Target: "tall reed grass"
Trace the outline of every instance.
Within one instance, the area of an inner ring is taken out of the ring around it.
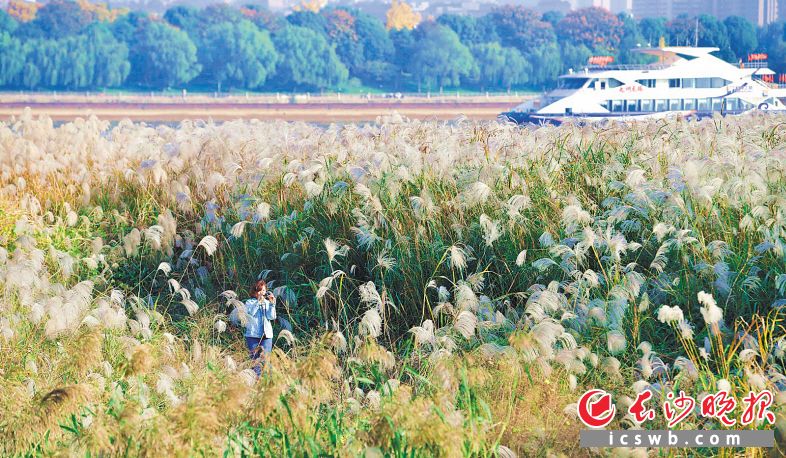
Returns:
[[[786,435],[783,307],[786,301],[786,117],[755,116],[689,122],[677,119],[628,124],[523,128],[497,123],[409,121],[393,115],[374,124],[318,127],[294,123],[231,122],[220,124],[186,121],[175,127],[106,122],[91,118],[59,126],[28,114],[0,126],[0,451],[4,455],[164,455],[517,456],[606,453],[579,449],[574,402],[583,388],[596,387],[613,391],[622,408],[644,388],[661,396],[678,388],[700,397],[723,387],[737,396],[767,388],[777,393],[778,439]],[[275,347],[261,379],[254,378],[238,329],[226,323],[241,309],[251,280],[266,278],[279,300]],[[697,416],[681,427],[721,427]],[[637,427],[632,417],[620,415],[614,427]],[[754,457],[778,451],[748,450]]]

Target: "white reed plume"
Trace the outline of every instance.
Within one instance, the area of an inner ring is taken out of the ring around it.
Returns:
[[[199,307],[197,303],[191,299],[189,298],[183,298],[181,302],[185,307],[189,314],[193,316],[199,309]],[[184,289],[180,291],[184,291]]]
[[[721,321],[723,317],[723,311],[718,307],[716,302],[712,295],[701,290],[698,294],[698,299],[701,305],[700,311],[705,322],[708,326],[715,325]]]
[[[376,338],[381,334],[382,326],[382,319],[379,312],[376,308],[371,308],[365,312],[361,320],[359,328],[361,334]]]
[[[228,305],[234,307],[229,316],[229,321],[237,325],[238,324],[242,327],[246,327],[248,322],[249,317],[246,310],[245,304],[234,298],[227,301]]]
[[[255,219],[261,222],[267,221],[270,218],[271,210],[271,205],[265,202],[261,202],[257,204],[255,211]]]
[[[518,267],[522,267],[525,264],[527,255],[527,250],[525,249],[521,251],[520,251],[516,258],[515,263]]]
[[[430,320],[425,320],[421,326],[415,326],[409,329],[409,332],[413,334],[414,338],[414,342],[416,346],[423,346],[425,345],[434,346],[435,344],[434,323]]]
[[[513,196],[509,198],[506,204],[508,217],[514,219],[521,217],[521,211],[527,209],[531,204],[530,196],[526,195],[519,194]]]
[[[243,220],[245,221],[240,221],[234,224],[231,229],[230,232],[231,236],[236,239],[241,238],[245,230],[246,225],[250,222]]]
[[[478,320],[475,314],[467,310],[462,310],[458,315],[453,325],[454,328],[466,339],[471,338],[475,333],[478,322]]]
[[[330,238],[327,238],[323,241],[329,261],[332,262],[334,261],[336,257],[341,256],[341,257],[346,256],[350,248],[346,245],[339,247],[339,244]]]
[[[157,251],[161,250],[163,246],[163,242],[164,228],[158,225],[153,225],[143,231],[144,236],[146,241],[151,244],[152,248]]]
[[[383,301],[373,281],[368,282],[363,284],[359,287],[359,291],[361,303],[366,304],[373,306],[376,310],[381,310],[383,305]]]
[[[386,271],[392,269],[396,264],[395,258],[391,257],[388,252],[387,249],[383,249],[377,256],[377,262],[376,266],[383,270],[381,271]]]
[[[282,339],[290,346],[294,346],[296,339],[294,335],[289,330],[283,329],[279,331],[278,338],[276,339]]]
[[[681,334],[681,337],[686,340],[690,340],[693,339],[693,328],[690,323],[683,319],[677,323],[677,327]]]
[[[66,220],[68,226],[71,227],[75,226],[77,224],[79,217],[79,215],[73,211],[68,211],[67,215]]]
[[[462,248],[456,245],[452,245],[449,249],[449,257],[452,268],[457,270],[462,271],[467,268],[467,255],[466,251]]]
[[[491,246],[502,235],[499,228],[499,222],[491,220],[485,213],[480,216],[480,224],[483,234],[484,240],[487,246]]]
[[[588,211],[582,209],[578,203],[566,206],[563,210],[562,215],[562,221],[567,233],[572,233],[579,229],[592,223],[592,218]]]
[[[238,296],[236,292],[232,290],[225,290],[219,295],[229,301],[234,299],[236,300]]]
[[[478,347],[477,351],[484,359],[491,360],[503,357],[515,357],[515,352],[512,347],[500,345],[496,343],[487,343],[482,344]]]
[[[479,181],[469,186],[463,193],[463,199],[466,206],[471,207],[481,205],[487,201],[492,193],[491,188],[483,182]]]
[[[341,330],[337,330],[332,333],[331,338],[331,343],[333,350],[337,353],[346,353],[347,349],[347,341]]]
[[[456,300],[456,305],[459,310],[474,311],[478,310],[479,299],[470,284],[464,281],[459,281],[456,285],[454,292]]]
[[[132,231],[123,238],[125,252],[126,256],[130,256],[136,253],[136,251],[139,246],[141,242],[141,235],[140,231],[135,227]]]
[[[470,285],[474,292],[478,292],[482,290],[485,284],[485,276],[484,272],[476,272],[466,277],[466,283]]]
[[[438,298],[439,302],[446,302],[450,300],[450,291],[444,286],[440,286],[437,290]]]
[[[620,331],[616,330],[612,330],[606,334],[607,340],[607,347],[610,353],[614,355],[624,352],[627,346],[627,342],[624,334]]]
[[[674,323],[679,322],[684,320],[683,310],[678,306],[671,307],[666,305],[664,305],[658,310],[657,319],[663,323]]]
[[[157,270],[163,272],[165,276],[167,276],[171,273],[172,269],[171,265],[169,263],[165,262],[161,262],[158,267]]]
[[[218,241],[214,236],[208,235],[202,238],[197,246],[203,248],[208,256],[212,256],[216,251],[218,247]]]

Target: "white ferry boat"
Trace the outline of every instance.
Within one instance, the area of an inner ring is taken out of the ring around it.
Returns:
[[[786,84],[777,84],[775,73],[766,67],[766,55],[756,54],[748,57],[749,62],[731,64],[712,55],[719,48],[707,47],[662,47],[635,50],[658,57],[657,63],[642,65],[607,65],[602,56],[590,60],[602,65],[592,65],[578,72],[572,71],[559,77],[557,88],[536,99],[528,101],[499,116],[518,123],[560,123],[570,119],[584,122],[613,119],[638,119],[657,118],[676,115],[703,117],[718,113],[725,115],[741,114],[752,110],[786,112]],[[786,83],[786,77],[780,75],[779,82]]]

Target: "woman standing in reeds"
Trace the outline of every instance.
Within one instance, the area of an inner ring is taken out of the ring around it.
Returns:
[[[258,280],[250,288],[251,297],[244,302],[248,319],[244,335],[251,359],[255,361],[263,359],[262,364],[256,363],[253,368],[257,375],[261,375],[261,367],[264,363],[264,359],[272,350],[272,340],[273,336],[272,321],[276,319],[275,296],[267,288],[265,280]]]

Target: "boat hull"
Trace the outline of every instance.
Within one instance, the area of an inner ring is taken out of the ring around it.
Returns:
[[[629,112],[621,113],[589,113],[566,115],[539,114],[535,112],[528,113],[511,111],[502,113],[499,115],[498,119],[518,124],[553,125],[558,125],[567,122],[590,123],[596,123],[610,121],[630,121],[660,119],[672,117],[681,117],[694,119],[701,119],[711,117],[720,112],[714,111],[701,112],[697,111],[672,111],[648,113],[633,113]],[[722,116],[732,116],[742,114],[752,110],[746,111],[729,111],[722,113]]]

